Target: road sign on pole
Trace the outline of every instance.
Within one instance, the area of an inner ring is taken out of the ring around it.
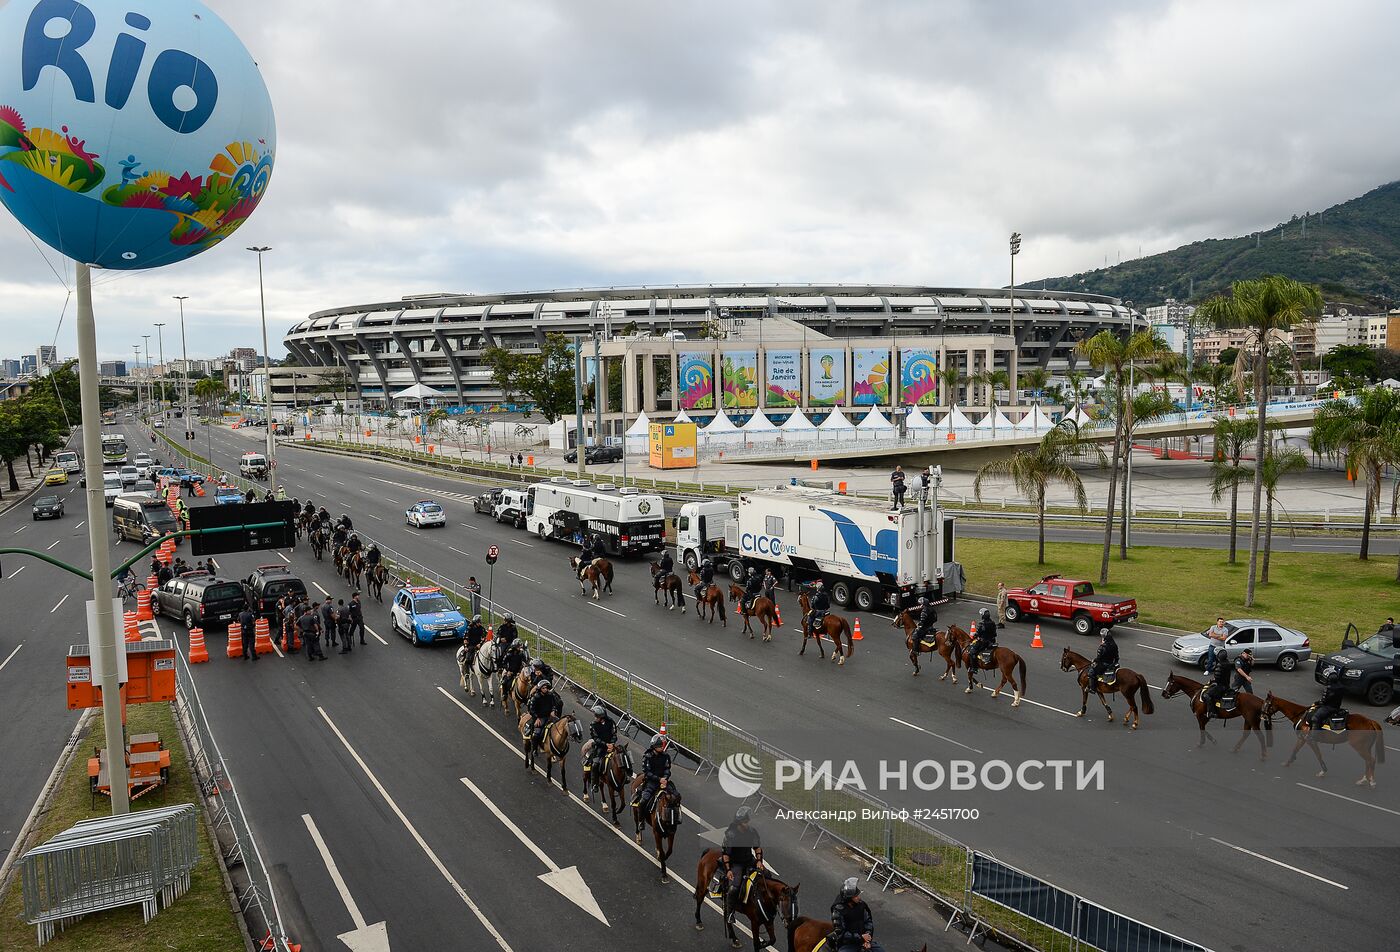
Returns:
[[[493,544],[488,547],[486,556],[486,560],[489,565],[494,565],[499,556],[499,549],[497,545]]]

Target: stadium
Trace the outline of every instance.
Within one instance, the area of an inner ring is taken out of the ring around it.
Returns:
[[[505,399],[482,353],[492,346],[528,351],[542,344],[547,333],[598,340],[600,361],[621,360],[627,368],[622,405],[603,408],[617,414],[714,409],[714,401],[689,404],[670,382],[682,379],[687,358],[705,363],[714,377],[734,364],[751,378],[763,378],[754,407],[896,406],[909,389],[896,386],[901,369],[915,373],[914,354],[924,368],[958,367],[969,380],[951,388],[931,381],[916,401],[924,405],[991,405],[992,392],[974,381],[989,372],[1044,367],[1054,375],[1076,367],[1075,344],[1102,330],[1126,331],[1147,326],[1143,317],[1127,304],[1111,297],[1050,290],[1016,290],[1014,313],[1007,289],[832,284],[628,286],[624,287],[496,294],[429,294],[322,310],[293,326],[284,337],[286,348],[309,367],[344,367],[352,390],[365,406],[383,405],[407,388],[436,392],[438,406],[469,411],[498,409]],[[826,384],[837,378],[843,385],[821,391],[815,376],[819,364]],[[787,388],[780,402],[769,398]]]

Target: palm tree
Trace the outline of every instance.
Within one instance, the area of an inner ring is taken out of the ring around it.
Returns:
[[[1043,367],[1035,367],[1020,374],[1020,381],[1022,386],[1034,393],[1043,393],[1047,388],[1050,375],[1048,370]]]
[[[1375,509],[1379,502],[1381,478],[1385,466],[1400,462],[1400,395],[1386,388],[1376,387],[1364,392],[1358,403],[1336,400],[1327,402],[1316,412],[1309,446],[1316,453],[1342,457],[1349,472],[1358,480],[1364,479],[1365,497],[1364,521],[1359,554],[1362,560],[1368,560],[1370,531]]]
[[[1215,403],[1219,404],[1226,388],[1232,383],[1234,372],[1234,366],[1217,363],[1212,363],[1196,369],[1197,376],[1212,389]]]
[[[1175,404],[1163,393],[1154,390],[1133,395],[1129,403],[1129,411],[1123,427],[1123,433],[1126,446],[1125,457],[1131,453],[1137,428],[1141,425],[1153,422],[1175,411]],[[1120,534],[1120,560],[1127,560],[1128,524],[1131,502],[1128,496],[1128,463],[1123,470],[1123,501]]]
[[[1263,482],[1266,498],[1265,530],[1260,578],[1261,584],[1268,584],[1271,552],[1274,507],[1277,501],[1277,491],[1279,483],[1284,476],[1305,471],[1308,467],[1308,460],[1300,450],[1279,443],[1271,446],[1258,464],[1263,471]]]
[[[939,382],[940,390],[946,397],[950,407],[957,404],[958,392],[960,386],[968,381],[958,364],[953,363],[948,366],[942,368],[937,371]]]
[[[1242,464],[1243,453],[1254,437],[1254,422],[1246,417],[1216,417],[1213,430],[1213,453],[1211,465],[1211,487],[1212,501],[1219,503],[1228,489],[1230,500],[1230,527],[1229,564],[1235,564],[1237,555],[1238,509],[1239,484],[1252,475],[1252,467]]]
[[[1256,446],[1265,447],[1268,382],[1268,355],[1270,344],[1277,333],[1287,331],[1294,323],[1321,312],[1322,302],[1321,291],[1316,285],[1306,284],[1278,275],[1267,275],[1261,278],[1233,282],[1230,295],[1212,298],[1202,304],[1195,316],[1219,326],[1246,329],[1246,344],[1236,362],[1252,362],[1256,405]],[[1250,560],[1245,601],[1246,608],[1253,605],[1261,529],[1262,485],[1262,467],[1255,467],[1253,488]]]
[[[1134,333],[1125,340],[1107,330],[1079,342],[1077,349],[1095,367],[1104,370],[1114,391],[1113,407],[1123,407],[1127,381],[1125,372],[1130,363],[1136,360],[1151,360],[1166,348],[1160,338],[1148,331]],[[1099,584],[1104,586],[1108,581],[1108,569],[1114,519],[1117,487],[1124,450],[1123,446],[1125,414],[1116,412],[1111,466]]]
[[[1072,428],[1057,426],[1048,431],[1035,446],[985,464],[978,470],[974,482],[974,495],[980,502],[983,480],[990,478],[1008,478],[1019,492],[1036,507],[1038,528],[1038,562],[1043,565],[1045,561],[1045,511],[1047,490],[1052,483],[1059,483],[1070,489],[1080,510],[1085,511],[1088,505],[1087,495],[1080,477],[1071,464],[1072,460],[1088,455],[1096,458],[1099,465],[1105,465],[1104,451],[1095,444],[1081,440]]]
[[[1074,404],[1074,411],[1083,405],[1086,392],[1085,382],[1088,375],[1080,371],[1071,370],[1066,372],[1065,376]]]
[[[196,382],[193,388],[193,395],[206,407],[206,412],[212,415],[217,402],[229,394],[222,381],[212,378],[205,378]]]

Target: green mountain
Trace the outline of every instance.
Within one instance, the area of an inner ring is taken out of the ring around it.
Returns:
[[[1275,273],[1320,285],[1327,300],[1378,305],[1391,302],[1400,283],[1400,182],[1392,182],[1354,199],[1319,212],[1300,213],[1266,231],[1239,237],[1198,241],[1167,252],[1077,274],[1029,282],[1026,288],[1047,287],[1111,295],[1132,302],[1140,308],[1171,298],[1197,301],[1227,288],[1233,280]]]

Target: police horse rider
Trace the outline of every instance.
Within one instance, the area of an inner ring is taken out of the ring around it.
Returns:
[[[823,623],[825,618],[830,613],[830,602],[822,581],[819,579],[811,583],[812,594],[809,599],[809,610],[807,622],[807,636],[815,633]]]
[[[650,812],[656,796],[662,787],[669,785],[672,763],[670,755],[667,751],[668,739],[659,733],[652,737],[642,761],[642,782],[632,803],[632,807],[642,809],[644,813]]]
[[[975,634],[969,649],[969,666],[974,670],[980,667],[979,656],[994,650],[997,646],[998,629],[990,608],[984,607],[980,612]]]

